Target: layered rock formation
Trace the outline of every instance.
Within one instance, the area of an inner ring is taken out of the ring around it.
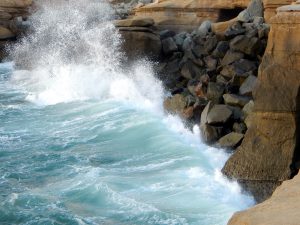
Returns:
[[[299,159],[299,130],[300,124],[299,120],[300,108],[300,43],[299,39],[300,23],[300,5],[285,6],[278,9],[278,14],[271,19],[271,28],[267,49],[260,67],[257,90],[254,92],[255,106],[254,112],[251,117],[251,124],[241,146],[232,156],[227,162],[223,169],[224,174],[232,178],[238,179],[249,190],[257,197],[256,200],[259,201],[266,199],[278,185],[285,180],[290,179],[295,173]]]
[[[175,0],[160,0],[146,6],[135,9],[135,17],[149,17],[154,19],[157,27],[161,30],[166,29],[181,31],[189,31],[197,27],[205,20],[210,20],[214,22],[226,21],[234,18],[249,4],[250,0],[202,0],[185,0],[181,1]],[[291,3],[293,0],[264,0],[265,16],[267,23],[272,15],[273,16],[277,7]]]
[[[271,198],[264,202],[248,210],[241,212],[236,213],[231,219],[227,225],[299,225],[299,213],[300,191],[300,174],[291,180],[283,182],[281,186],[276,189]]]
[[[27,19],[29,6],[33,5],[32,4],[32,0],[0,0],[0,57],[1,59],[5,57],[5,47],[7,43],[14,40],[20,35],[27,29],[29,25],[26,21]]]

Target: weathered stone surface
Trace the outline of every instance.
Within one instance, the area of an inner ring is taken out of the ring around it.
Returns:
[[[221,62],[222,67],[223,66],[228,65],[243,58],[244,56],[244,54],[240,52],[237,52],[230,50],[229,49]]]
[[[226,104],[233,106],[237,106],[244,107],[251,99],[247,97],[237,95],[233,94],[224,94],[223,97]]]
[[[226,41],[222,41],[218,42],[218,43],[215,49],[212,54],[212,56],[213,56],[217,58],[223,58],[227,52],[229,48],[229,43]]]
[[[167,38],[163,40],[162,41],[162,45],[163,51],[165,55],[168,55],[178,50],[177,46],[173,39],[171,38],[173,37],[168,37],[170,38]]]
[[[257,77],[253,76],[254,75],[249,75],[247,79],[244,81],[239,90],[240,94],[243,95],[252,95],[252,93],[256,86],[257,82]]]
[[[263,10],[264,12],[263,1],[261,0],[252,0],[246,9],[239,14],[237,18],[238,18],[239,21],[246,22],[253,21],[254,17],[263,17]]]
[[[255,54],[258,49],[260,44],[260,40],[256,37],[249,38],[248,36],[244,35],[240,35],[236,37],[230,42],[230,48],[235,51],[239,51],[249,55],[251,55]]]
[[[237,212],[229,221],[228,225],[298,225],[299,223],[300,192],[300,173],[291,180],[283,182],[281,186],[276,189],[271,198],[264,202],[259,204],[252,208],[241,212]]]
[[[169,98],[167,98],[164,102],[164,108],[167,112],[175,114],[176,113],[180,115],[182,115],[186,106],[186,100],[184,96],[180,94],[177,94]]]
[[[206,96],[208,100],[209,100],[216,104],[220,103],[222,99],[222,97],[224,93],[225,89],[224,85],[219,83],[209,82],[208,84]]]
[[[246,117],[252,113],[254,109],[254,101],[252,100],[250,101],[244,106],[242,111],[243,111],[245,117]]]
[[[118,20],[114,21],[114,25],[117,27],[149,27],[154,25],[154,20],[151,18],[138,18],[134,19],[130,19]]]
[[[214,105],[210,110],[208,113],[207,118],[207,123],[211,125],[213,124],[226,123],[232,115],[232,111],[225,105]]]
[[[231,148],[231,149],[238,145],[242,140],[244,136],[243,134],[234,132],[232,132],[222,137],[218,142],[218,146],[222,148]]]
[[[119,31],[122,36],[124,40],[123,45],[123,51],[127,54],[128,58],[133,59],[137,58],[141,56],[147,56],[155,58],[159,57],[161,54],[161,48],[162,50],[161,41],[159,35],[152,33],[148,32],[126,31]]]
[[[221,134],[222,128],[218,127],[216,127],[206,124],[204,124],[200,126],[201,136],[203,141],[206,143],[210,144],[216,141],[220,138]]]

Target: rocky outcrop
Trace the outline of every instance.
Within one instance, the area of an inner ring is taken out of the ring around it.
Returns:
[[[281,186],[276,189],[271,198],[264,202],[259,204],[252,208],[242,212],[237,212],[229,221],[228,225],[299,225],[300,189],[300,173],[291,180],[283,182]]]
[[[254,112],[251,116],[251,122],[242,144],[227,162],[223,169],[224,174],[241,182],[247,189],[251,191],[259,202],[269,197],[275,188],[285,180],[290,179],[294,174],[297,169],[297,164],[300,155],[299,148],[299,130],[300,124],[299,120],[300,108],[300,44],[299,39],[300,23],[300,5],[279,7],[277,16],[272,18],[271,23],[272,28],[269,37],[268,46],[259,70],[258,85],[253,94],[255,102]]]
[[[159,34],[155,31],[153,27],[154,21],[148,18],[142,19],[130,19],[115,21],[115,26],[119,29],[120,35],[121,33],[123,39],[123,43],[122,48],[129,60],[131,60],[146,56],[153,59],[157,59],[160,57],[162,49],[161,42]]]
[[[5,47],[8,43],[15,40],[18,36],[22,35],[29,26],[28,22],[26,21],[29,12],[29,8],[32,4],[32,0],[0,0],[0,59],[2,59],[6,56]]]
[[[191,31],[197,27],[205,20],[210,20],[213,22],[218,22],[227,21],[238,16],[239,13],[248,6],[250,0],[200,0],[186,0],[182,1],[172,0],[159,0],[145,6],[135,9],[134,17],[149,17],[154,19],[157,27],[161,30],[168,29],[178,31]],[[263,0],[266,21],[268,22],[271,17],[275,14],[276,8],[283,5],[290,4],[293,0]]]

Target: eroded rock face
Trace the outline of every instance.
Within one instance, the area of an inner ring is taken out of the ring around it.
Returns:
[[[255,106],[254,111],[251,116],[251,124],[240,147],[227,162],[223,169],[223,173],[229,177],[237,179],[247,188],[254,193],[257,201],[261,201],[267,198],[271,194],[273,189],[283,181],[291,178],[294,174],[297,161],[299,161],[299,133],[300,93],[300,42],[299,38],[300,32],[300,11],[295,7],[288,8],[279,8],[278,13],[271,21],[272,27],[270,34],[266,52],[259,70],[258,83],[257,87],[253,94],[255,101]]]
[[[248,210],[234,214],[234,215],[229,222],[228,225],[299,225],[300,187],[300,173],[291,180],[283,182],[281,186],[276,189],[271,198],[264,202]]]

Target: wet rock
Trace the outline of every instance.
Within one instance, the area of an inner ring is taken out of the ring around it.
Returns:
[[[166,99],[164,102],[164,108],[167,112],[177,114],[182,115],[183,112],[186,106],[186,101],[184,96],[180,94],[175,94],[175,95],[171,97]]]
[[[200,126],[200,130],[202,139],[205,143],[211,144],[218,140],[220,137],[222,132],[222,128],[220,127],[216,127],[206,124],[204,124]]]
[[[232,149],[236,147],[242,140],[244,136],[243,134],[234,132],[232,132],[222,137],[218,142],[218,146],[222,148],[228,148]]]
[[[241,96],[233,94],[224,94],[223,96],[224,100],[227,105],[236,106],[244,107],[251,99],[249,97]]]
[[[118,20],[114,21],[114,25],[117,27],[149,27],[154,25],[154,20],[151,18],[144,18],[140,19],[130,19]]]
[[[177,46],[173,39],[170,37],[168,38],[167,38],[163,40],[162,41],[162,45],[163,51],[165,55],[169,55],[178,50]]]

